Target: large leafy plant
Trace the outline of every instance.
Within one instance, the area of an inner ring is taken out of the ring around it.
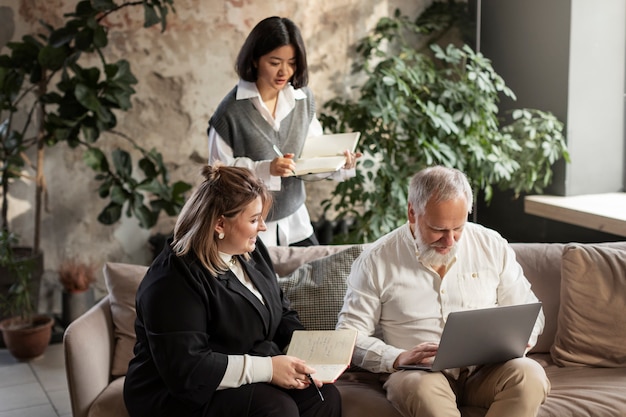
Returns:
[[[71,148],[82,147],[84,162],[96,172],[96,178],[100,183],[98,194],[109,202],[97,219],[104,224],[111,224],[119,220],[125,209],[126,216],[135,216],[144,229],[153,226],[162,210],[169,215],[176,215],[184,202],[184,193],[192,186],[181,181],[172,184],[161,154],[155,149],[144,149],[122,132],[116,131],[117,123],[116,112],[129,110],[137,81],[131,70],[129,62],[123,59],[113,62],[107,61],[105,52],[108,42],[109,28],[102,23],[106,17],[124,8],[139,6],[143,8],[145,28],[158,24],[165,30],[167,14],[173,9],[173,0],[147,0],[121,3],[111,0],[78,1],[74,12],[65,15],[63,27],[54,27],[44,22],[42,33],[26,35],[19,42],[10,42],[7,46],[10,52],[0,56],[0,179],[2,198],[2,230],[9,231],[8,199],[13,181],[27,176],[34,177],[34,189],[35,197],[33,251],[39,251],[42,208],[44,150],[64,141]],[[99,140],[106,131],[126,140],[128,146],[115,148],[109,153],[103,151]],[[128,150],[133,150],[141,155],[137,165],[141,172],[134,172],[131,154]],[[36,149],[36,161],[29,160],[27,150]]]
[[[15,317],[17,321],[22,325],[30,324],[34,311],[35,300],[33,299],[32,282],[32,276],[34,268],[34,264],[32,259],[21,259],[14,253],[13,246],[18,242],[18,237],[12,233],[4,230],[0,230],[0,267],[2,267],[4,272],[16,278],[5,294],[0,294],[0,317]]]
[[[323,124],[332,131],[362,131],[359,147],[364,155],[354,178],[337,185],[330,198],[323,202],[324,213],[333,212],[338,220],[347,220],[352,226],[347,234],[336,236],[338,242],[367,242],[375,239],[406,221],[408,183],[412,175],[423,167],[438,164],[458,168],[467,174],[475,191],[482,191],[487,201],[491,199],[494,187],[514,190],[516,194],[528,191],[539,192],[551,182],[552,164],[560,158],[568,158],[562,123],[549,113],[533,109],[520,109],[512,112],[505,126],[498,114],[498,102],[502,94],[515,100],[515,95],[494,70],[489,60],[466,44],[441,46],[441,39],[447,38],[451,30],[460,27],[467,3],[436,2],[417,19],[410,19],[397,11],[393,17],[382,18],[371,34],[358,43],[355,71],[364,81],[354,99],[336,98],[325,104],[325,111],[320,117]]]

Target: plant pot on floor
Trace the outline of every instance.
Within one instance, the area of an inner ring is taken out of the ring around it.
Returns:
[[[32,317],[32,323],[28,324],[24,324],[18,317],[8,318],[0,321],[0,327],[4,342],[10,353],[19,361],[28,361],[39,357],[43,355],[50,341],[54,322],[54,318],[44,315],[37,315]]]
[[[16,284],[21,284],[28,288],[29,305],[28,314],[32,312],[37,312],[39,303],[39,296],[44,267],[44,259],[43,252],[40,251],[34,254],[32,248],[24,247],[10,247],[11,254],[10,257],[0,259],[0,321],[18,314],[25,313],[21,309],[12,312],[10,308],[4,311],[5,303],[11,295],[12,290]],[[24,267],[29,271],[28,275],[23,282],[17,272],[23,269]],[[5,242],[3,237],[0,237],[0,245],[10,244],[12,242]],[[0,348],[5,348],[4,338],[0,337]]]
[[[61,324],[65,327],[88,310],[94,305],[94,292],[93,288],[88,288],[87,290],[70,292],[64,290],[62,293],[62,307]]]
[[[44,267],[44,257],[41,251],[35,254],[32,253],[32,248],[24,247],[17,247],[12,248],[16,262],[29,264],[33,264],[31,276],[29,280],[29,289],[33,310],[37,312],[39,301],[39,296]],[[0,265],[0,294],[8,294],[11,286],[17,281],[13,269],[6,266]],[[4,317],[0,316],[0,320],[9,316]]]
[[[74,320],[87,311],[94,303],[94,291],[92,285],[96,280],[96,267],[93,262],[81,260],[75,257],[71,257],[62,261],[58,270],[59,276],[59,280],[63,288],[62,297],[62,308],[61,323],[65,328]]]

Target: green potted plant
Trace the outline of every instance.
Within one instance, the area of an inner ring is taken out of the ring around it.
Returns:
[[[325,214],[330,212],[351,225],[347,233],[335,236],[335,242],[367,242],[375,239],[405,222],[408,183],[413,173],[426,166],[438,164],[457,168],[467,173],[477,196],[481,191],[487,201],[491,199],[494,187],[514,190],[516,194],[527,191],[540,192],[551,182],[552,164],[560,158],[569,159],[563,135],[563,124],[550,113],[534,109],[520,109],[512,112],[506,122],[498,115],[498,100],[503,95],[514,99],[515,95],[495,71],[486,57],[473,51],[469,44],[441,46],[443,39],[459,38],[450,34],[468,33],[463,23],[467,23],[467,3],[435,2],[417,19],[410,19],[397,10],[394,16],[381,19],[372,33],[358,43],[355,72],[364,82],[356,87],[359,93],[353,98],[335,98],[325,104],[325,111],[319,118],[330,131],[361,131],[359,150],[364,153],[355,177],[337,185],[330,198],[322,202]]]
[[[13,182],[28,177],[34,180],[34,231],[32,252],[39,251],[44,180],[45,148],[64,142],[72,148],[82,148],[84,162],[93,169],[100,184],[97,195],[110,201],[97,218],[103,223],[111,224],[119,220],[126,207],[126,214],[136,216],[142,227],[149,228],[155,224],[161,211],[173,216],[181,207],[190,185],[182,181],[171,184],[166,166],[160,153],[154,149],[146,150],[118,130],[115,112],[129,110],[136,80],[131,71],[130,63],[123,59],[112,63],[106,61],[104,51],[108,43],[108,29],[102,22],[107,16],[124,8],[140,5],[145,9],[145,27],[161,23],[163,30],[172,0],[146,0],[137,2],[118,4],[113,1],[78,1],[74,12],[66,15],[63,26],[56,28],[44,23],[44,33],[27,35],[17,42],[7,44],[10,53],[0,56],[0,185],[2,193],[2,230],[9,230],[8,213],[9,198]],[[131,154],[125,149],[115,148],[107,155],[99,146],[98,140],[105,131],[127,140],[129,149],[139,152],[141,158],[137,163],[140,173],[133,170],[134,165]],[[36,151],[35,161],[28,160],[28,150]]]
[[[83,150],[83,160],[95,173],[95,178],[100,184],[96,194],[109,202],[97,217],[102,224],[114,224],[124,214],[137,218],[140,226],[146,228],[153,227],[162,211],[171,216],[177,214],[191,185],[181,181],[171,183],[166,165],[157,149],[144,149],[117,128],[116,112],[129,110],[136,80],[129,62],[123,59],[113,62],[107,61],[105,51],[108,44],[109,30],[104,21],[109,15],[127,7],[141,6],[144,11],[144,27],[160,24],[164,31],[168,12],[173,9],[173,0],[147,0],[120,3],[112,0],[77,1],[74,11],[65,15],[61,25],[56,27],[42,21],[41,33],[32,33],[6,45],[9,52],[0,56],[0,183],[1,203],[0,230],[10,234],[9,203],[15,181],[31,184],[34,197],[32,246],[26,251],[44,264],[40,247],[43,203],[45,150],[62,142],[71,148]],[[110,150],[100,140],[105,132],[123,139],[127,145]],[[32,289],[31,300],[38,300],[38,273],[44,268],[36,268],[28,277]],[[9,287],[26,277],[3,275],[0,279],[0,289]],[[18,258],[24,250],[16,246],[18,242],[12,239],[12,254]],[[139,162],[133,163],[131,151],[140,156]]]
[[[14,256],[13,247],[17,241],[17,237],[6,231],[0,231],[0,266],[7,272],[16,278],[7,294],[0,294],[0,310],[4,319],[0,321],[0,329],[3,338],[4,344],[15,358],[21,361],[31,360],[43,354],[50,340],[54,319],[46,315],[34,314],[34,302],[31,289],[32,275],[34,271],[34,262],[29,259],[19,259]]]
[[[44,177],[45,149],[62,142],[73,148],[83,148],[83,161],[93,169],[100,184],[97,195],[110,201],[99,215],[98,220],[107,225],[120,220],[123,212],[138,219],[140,226],[150,228],[155,224],[161,211],[174,216],[182,206],[185,192],[192,186],[182,181],[171,184],[167,168],[160,153],[155,149],[144,149],[122,132],[116,130],[117,124],[116,112],[130,109],[136,81],[128,61],[107,62],[104,51],[108,43],[109,28],[102,23],[106,17],[126,7],[143,6],[146,28],[160,23],[165,30],[166,17],[173,4],[173,0],[146,0],[119,4],[113,0],[90,1],[78,1],[74,12],[66,15],[62,27],[56,27],[43,23],[44,32],[24,36],[21,41],[7,43],[10,53],[0,56],[0,184],[2,196],[2,230],[9,230],[8,207],[12,182],[29,175],[34,181],[34,223],[33,252],[39,251]],[[99,140],[105,131],[127,141],[126,149],[115,148],[109,154],[99,147]],[[138,152],[141,157],[137,164],[140,172],[135,171],[131,154],[128,149]],[[36,151],[35,161],[28,160],[28,150]]]

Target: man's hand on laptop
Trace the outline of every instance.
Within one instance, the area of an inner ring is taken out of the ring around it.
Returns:
[[[393,366],[396,370],[400,366],[404,365],[421,364],[432,364],[439,345],[437,343],[427,342],[423,342],[409,350],[402,352],[396,359]]]

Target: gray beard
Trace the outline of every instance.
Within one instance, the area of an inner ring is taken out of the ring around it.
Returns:
[[[415,223],[414,241],[416,245],[419,254],[418,258],[424,265],[433,266],[447,266],[456,255],[457,251],[457,246],[456,241],[452,248],[445,254],[438,253],[433,246],[424,242],[420,233],[417,223]]]

